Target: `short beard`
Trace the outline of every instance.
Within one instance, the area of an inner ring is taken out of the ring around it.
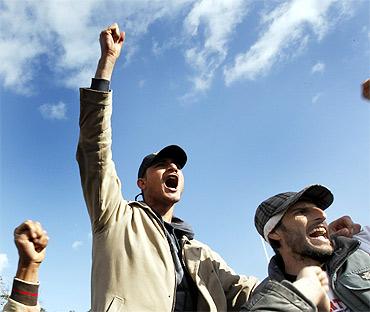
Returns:
[[[320,249],[313,247],[309,246],[306,244],[304,244],[301,249],[299,253],[303,258],[309,258],[318,262],[323,263],[327,262],[331,257],[333,253],[333,250],[325,249]]]
[[[309,245],[305,240],[298,236],[294,233],[288,233],[288,231],[284,224],[281,224],[280,227],[286,234],[286,241],[292,252],[299,256],[299,257],[303,259],[308,258],[317,261],[322,264],[329,260],[333,253],[333,248],[321,248]]]

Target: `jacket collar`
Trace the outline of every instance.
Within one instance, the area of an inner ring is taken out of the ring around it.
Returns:
[[[174,229],[174,230],[178,237],[186,236],[187,239],[192,240],[194,237],[194,233],[190,224],[177,217],[173,216],[172,220],[171,225]],[[156,216],[157,219],[163,221],[161,217],[154,211],[143,201],[130,201],[129,204],[134,204],[139,206],[142,208],[147,210]]]
[[[192,240],[194,237],[194,233],[192,229],[191,225],[182,220],[181,219],[174,216],[172,219],[172,220],[171,224],[175,231],[177,237],[180,237],[185,236],[190,240]]]
[[[360,245],[360,242],[355,239],[345,237],[341,236],[334,236],[332,238],[334,245],[334,252],[331,258],[330,259],[326,264],[327,272],[328,270],[329,275],[332,275],[344,262],[348,257],[352,253],[357,250]]]

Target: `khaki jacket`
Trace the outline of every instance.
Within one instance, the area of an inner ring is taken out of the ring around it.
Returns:
[[[173,311],[176,287],[174,264],[162,224],[151,209],[143,202],[129,202],[122,197],[120,181],[116,173],[115,166],[112,160],[111,143],[111,133],[112,93],[96,91],[88,89],[80,89],[81,110],[80,115],[80,135],[77,153],[83,191],[91,221],[93,234],[92,289],[92,312],[139,311],[156,311],[160,312]],[[197,307],[199,311],[225,311],[238,310],[248,298],[256,283],[256,278],[236,275],[227,265],[220,256],[205,245],[195,240],[188,240],[185,236],[182,240],[183,248],[183,260],[199,291]]]
[[[28,306],[18,302],[9,298],[6,304],[3,309],[3,312],[40,312],[40,307],[39,305],[35,306]]]

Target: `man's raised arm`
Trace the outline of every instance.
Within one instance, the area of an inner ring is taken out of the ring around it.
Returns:
[[[39,222],[27,220],[15,229],[14,234],[14,241],[18,250],[19,258],[17,271],[13,283],[12,291],[7,303],[4,308],[3,312],[10,312],[14,311],[25,312],[40,312],[40,307],[38,304],[38,296],[39,280],[38,278],[39,268],[45,257],[46,248],[49,238]]]
[[[109,91],[109,81],[111,78],[115,63],[119,56],[122,48],[125,36],[124,32],[120,32],[117,24],[114,24],[101,32],[100,37],[101,56],[97,68],[95,76],[92,82],[91,88],[80,88],[80,135],[77,152],[77,158],[80,170],[81,182],[86,203],[94,232],[101,230],[109,221],[113,213],[114,209],[118,206],[122,199],[120,182],[117,176],[112,158],[111,145],[111,124],[112,102],[112,92]]]

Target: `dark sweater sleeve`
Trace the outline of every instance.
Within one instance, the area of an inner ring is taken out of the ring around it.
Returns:
[[[91,87],[89,87],[93,90],[100,91],[109,91],[110,83],[110,81],[109,80],[101,79],[92,78]]]
[[[12,290],[10,297],[12,299],[16,301],[25,305],[31,306],[35,306],[37,305],[39,284],[31,283],[15,278],[13,281],[13,285]]]

